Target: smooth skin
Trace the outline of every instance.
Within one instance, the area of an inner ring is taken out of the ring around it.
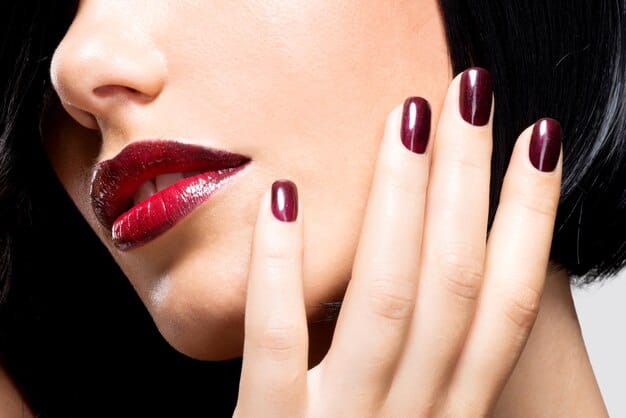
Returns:
[[[309,208],[303,276],[308,319],[313,322],[326,316],[325,303],[341,299],[346,288],[386,115],[405,95],[418,94],[428,99],[434,109],[439,109],[452,76],[444,30],[436,0],[406,0],[387,2],[376,0],[232,0],[210,1],[184,0],[143,0],[81,0],[74,20],[51,58],[50,77],[66,117],[53,117],[44,142],[54,170],[74,203],[130,281],[164,338],[177,350],[199,360],[224,360],[242,355],[245,299],[251,244],[260,196],[278,178],[290,178],[305,191],[301,198]],[[249,156],[253,161],[225,187],[160,237],[128,252],[118,250],[94,215],[89,198],[90,173],[95,163],[112,157],[133,141],[158,138],[178,140]]]
[[[207,361],[231,358],[242,355],[247,291],[251,245],[261,196],[276,178],[290,178],[300,187],[304,248],[301,279],[309,328],[309,368],[318,365],[332,342],[332,323],[318,321],[327,314],[322,305],[342,298],[351,275],[355,285],[375,277],[382,296],[362,303],[364,311],[350,314],[349,299],[336,336],[373,330],[367,309],[393,309],[396,280],[417,280],[415,322],[383,331],[407,336],[405,345],[418,353],[401,358],[391,340],[380,338],[367,343],[382,345],[380,352],[344,337],[344,355],[334,348],[318,370],[348,370],[343,378],[362,379],[387,372],[366,370],[373,365],[361,348],[408,371],[392,380],[397,389],[405,378],[410,399],[421,404],[443,395],[466,341],[477,300],[454,302],[454,284],[454,270],[442,281],[445,271],[425,255],[419,274],[408,276],[422,260],[412,251],[410,258],[394,258],[391,264],[404,269],[405,278],[386,275],[384,253],[377,253],[378,275],[362,264],[370,258],[361,255],[355,260],[357,241],[376,235],[361,246],[360,254],[377,244],[399,256],[422,241],[396,240],[388,244],[399,225],[403,227],[434,210],[437,196],[453,202],[435,223],[432,214],[413,226],[414,237],[424,228],[424,253],[457,250],[443,258],[462,269],[469,249],[442,246],[461,238],[475,245],[484,244],[484,206],[488,177],[464,187],[464,174],[437,169],[444,154],[485,165],[491,136],[482,141],[468,135],[457,149],[439,148],[443,135],[431,140],[433,163],[430,186],[438,188],[419,211],[409,197],[425,180],[416,171],[418,162],[432,157],[391,153],[392,169],[408,173],[403,201],[374,199],[390,213],[376,228],[362,222],[374,179],[374,171],[386,118],[390,110],[407,95],[420,95],[431,102],[434,127],[440,115],[451,121],[450,131],[468,130],[449,106],[440,114],[452,76],[443,24],[435,0],[361,1],[321,0],[228,0],[207,2],[190,0],[138,0],[81,0],[74,21],[54,54],[50,74],[63,108],[51,116],[44,140],[50,161],[65,190],[124,272],[168,343],[184,354]],[[252,156],[252,165],[235,181],[154,242],[130,252],[117,251],[93,215],[89,199],[89,174],[95,162],[113,156],[132,141],[155,137],[184,140]],[[548,268],[540,312],[528,342],[495,410],[501,417],[600,417],[601,398],[586,354],[564,273]],[[284,288],[262,300],[264,313],[289,300]],[[471,248],[473,254],[486,255],[486,246]],[[258,391],[266,388],[266,379],[259,373]],[[404,402],[398,389],[393,402]],[[329,377],[321,388],[330,393]],[[385,387],[365,389],[384,394]],[[325,395],[320,408],[333,398]],[[239,403],[244,407],[247,399],[243,393]],[[334,399],[344,402],[339,391]]]
[[[481,128],[466,123],[458,113],[459,75],[451,83],[439,121],[425,154],[412,153],[399,140],[402,106],[397,106],[388,116],[357,249],[353,271],[329,351],[319,364],[308,371],[308,338],[302,286],[303,222],[308,209],[302,206],[296,222],[280,222],[271,213],[269,191],[263,195],[254,234],[246,304],[243,367],[235,417],[489,417],[525,345],[537,316],[547,272],[551,240],[559,197],[562,165],[562,152],[554,172],[538,171],[527,158],[532,128],[525,129],[517,141],[507,171],[493,227],[486,242],[488,191],[492,144],[491,121]],[[607,416],[599,408],[595,416]]]
[[[400,105],[389,114],[380,147],[350,283],[330,350],[320,363],[310,349],[303,298],[302,271],[305,207],[301,199],[298,219],[292,223],[280,222],[271,214],[269,189],[260,201],[254,234],[246,303],[244,357],[240,391],[235,417],[287,416],[292,417],[342,416],[377,417],[438,416],[467,417],[492,415],[498,417],[600,417],[607,416],[581,337],[566,275],[547,262],[560,180],[561,160],[553,173],[540,173],[528,161],[529,128],[522,133],[514,149],[492,231],[485,246],[485,225],[491,144],[491,126],[473,127],[460,118],[457,107],[458,76],[448,90],[437,131],[433,132],[425,155],[413,154],[399,142]],[[0,381],[1,411],[8,417],[33,416],[7,376]]]

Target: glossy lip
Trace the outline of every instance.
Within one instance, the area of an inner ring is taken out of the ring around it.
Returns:
[[[94,168],[90,189],[92,207],[99,222],[110,231],[113,242],[118,249],[127,250],[145,244],[163,233],[174,225],[223,186],[228,178],[245,168],[251,159],[245,156],[221,150],[170,140],[146,140],[130,143],[114,158],[100,162]],[[188,172],[201,170],[200,174],[182,179],[133,206],[133,197],[143,183],[163,174]]]

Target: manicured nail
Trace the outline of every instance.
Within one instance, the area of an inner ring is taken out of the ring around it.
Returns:
[[[543,172],[549,172],[554,170],[558,162],[560,154],[562,137],[562,130],[560,124],[556,120],[549,118],[544,118],[535,123],[532,134],[529,147],[529,158],[534,167]]]
[[[420,97],[409,97],[404,101],[401,128],[401,139],[406,148],[416,153],[424,153],[427,147],[430,133],[431,123],[431,110],[428,101]]]
[[[489,121],[491,112],[492,100],[492,80],[489,71],[478,67],[474,67],[466,70],[462,75],[460,83],[459,109],[464,120],[473,125],[478,126],[485,126]]]
[[[280,221],[291,222],[296,220],[298,212],[298,194],[296,184],[289,180],[277,180],[272,184],[271,195],[271,201],[272,211],[275,217]]]

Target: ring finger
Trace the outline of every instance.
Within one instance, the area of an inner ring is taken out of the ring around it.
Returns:
[[[461,411],[469,416],[486,416],[496,400],[519,357],[535,321],[546,276],[555,219],[559,201],[562,168],[561,133],[560,125],[552,119],[541,119],[531,128],[525,130],[516,143],[504,181],[501,195],[488,244],[485,283],[471,331],[458,364],[449,392],[448,405],[449,416],[457,416]]]

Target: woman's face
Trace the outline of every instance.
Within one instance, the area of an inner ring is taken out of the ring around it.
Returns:
[[[304,288],[307,311],[311,322],[324,316],[323,303],[340,299],[348,282],[378,146],[387,113],[409,95],[418,95],[430,100],[435,120],[449,81],[452,77],[437,0],[217,0],[83,0],[69,30],[53,56],[50,75],[67,114],[59,115],[45,139],[50,160],[67,192],[132,283],[164,337],[181,352],[200,359],[222,359],[241,355],[243,342],[243,318],[250,246],[260,197],[275,179],[286,178],[297,183],[305,229]],[[250,163],[207,200],[165,232],[142,245],[126,249],[118,248],[92,209],[90,189],[94,164],[114,157],[129,144],[149,139],[173,140],[216,148],[250,157]]]

